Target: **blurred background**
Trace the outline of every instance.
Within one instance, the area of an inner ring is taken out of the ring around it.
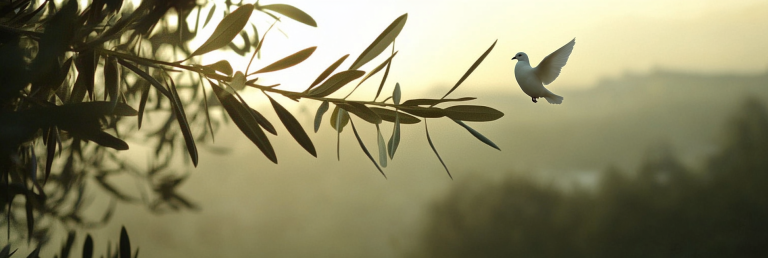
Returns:
[[[318,29],[285,20],[266,43],[260,62],[267,64],[306,47],[319,46],[313,57],[290,71],[273,72],[262,79],[281,83],[281,88],[298,91],[304,90],[329,63],[345,54],[359,54],[394,18],[408,12],[408,22],[395,43],[400,54],[394,59],[385,92],[391,92],[395,82],[401,83],[404,99],[442,96],[495,39],[499,42],[485,61],[451,97],[477,96],[476,104],[494,107],[506,114],[501,120],[471,125],[496,143],[502,151],[488,148],[450,120],[430,119],[432,140],[454,177],[450,179],[429,147],[421,124],[403,126],[400,150],[385,171],[389,179],[384,179],[361,151],[350,130],[341,133],[341,161],[335,158],[335,132],[325,122],[318,133],[310,135],[318,150],[318,158],[311,157],[289,137],[272,138],[281,163],[273,164],[231,124],[220,129],[214,142],[202,147],[199,167],[178,166],[189,175],[179,191],[200,209],[156,216],[139,206],[120,205],[108,226],[86,232],[98,239],[115,239],[122,224],[129,230],[132,242],[148,257],[423,257],[512,256],[529,257],[760,257],[768,253],[768,194],[763,186],[768,176],[768,47],[768,4],[764,1],[563,1],[284,1],[314,16]],[[576,47],[558,79],[547,88],[565,98],[563,105],[535,104],[516,85],[511,57],[519,51],[527,52],[533,65],[575,37]],[[298,103],[280,100],[309,129],[319,103],[306,101]],[[203,64],[227,58],[240,71],[249,60],[225,51],[205,55]],[[148,149],[129,139],[131,150],[126,154],[141,163]],[[374,126],[360,126],[360,132],[368,147],[376,145]],[[365,85],[350,98],[368,99],[375,93],[375,86]],[[244,95],[256,109],[270,108],[246,89]],[[389,135],[392,129],[384,125],[382,134]],[[254,21],[260,27],[272,23]]]

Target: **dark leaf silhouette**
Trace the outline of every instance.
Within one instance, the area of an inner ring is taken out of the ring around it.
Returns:
[[[189,58],[198,55],[204,54],[214,50],[216,50],[225,46],[229,43],[240,33],[247,23],[254,8],[252,4],[244,4],[228,15],[224,17],[207,41],[202,44],[199,48],[190,54]]]
[[[380,124],[382,120],[378,115],[363,104],[355,102],[348,102],[344,103],[339,103],[336,105],[350,112],[370,123],[376,124]]]
[[[299,51],[293,54],[275,62],[253,73],[249,74],[249,76],[253,74],[264,73],[276,71],[288,68],[298,64],[302,62],[306,59],[313,54],[317,47],[312,47]]]
[[[409,113],[413,115],[422,117],[427,118],[437,118],[442,117],[446,115],[446,113],[443,109],[432,107],[427,108],[425,107],[416,107],[404,106],[400,106],[399,109],[405,112]]]
[[[399,34],[403,28],[407,20],[407,14],[403,14],[392,22],[360,55],[353,63],[348,70],[356,70],[365,64],[373,59],[384,51],[396,38]]]
[[[407,124],[416,124],[422,121],[418,118],[408,114],[396,111],[381,108],[373,107],[369,108],[381,118],[386,121],[394,123],[399,118],[400,123]]]
[[[324,97],[333,93],[349,83],[350,82],[364,75],[365,72],[357,70],[346,70],[333,75],[326,81],[319,86],[309,91],[309,96],[320,97]]]
[[[426,120],[425,118],[425,127],[427,139],[430,146],[436,156],[444,168],[451,179],[453,179],[451,174],[446,165],[440,156],[434,145],[432,140],[430,136]]]
[[[357,131],[353,123],[350,119],[350,123],[352,127],[355,136],[362,150],[375,166],[380,173],[387,179],[386,175],[376,162],[364,144]]]
[[[497,42],[497,39],[476,61],[461,78],[441,99],[443,99],[446,97],[457,88],[458,88],[465,79],[477,68],[491,51],[494,47]]]
[[[453,121],[465,128],[467,130],[474,136],[479,140],[488,145],[498,150],[500,150],[500,149],[497,145],[487,138],[475,130],[464,123],[462,121],[453,119]]]
[[[287,110],[274,100],[271,96],[267,95],[275,111],[282,122],[286,128],[296,141],[308,152],[315,157],[317,157],[316,151],[314,146],[311,140],[295,117]]]
[[[127,232],[124,226],[121,229],[120,237],[119,252],[119,258],[131,258],[131,251],[130,240]]]
[[[262,9],[270,10],[281,14],[287,17],[297,21],[313,27],[317,27],[317,23],[311,16],[299,9],[293,6],[285,4],[270,4],[272,5],[257,6]]]
[[[314,129],[315,133],[317,133],[322,122],[322,118],[324,114],[329,108],[329,102],[327,101],[323,101],[321,105],[318,108],[314,121]]]
[[[349,55],[349,54],[342,56],[341,58],[336,61],[319,75],[318,77],[305,92],[309,92],[313,87],[319,84],[324,80],[334,71],[338,68]]]
[[[93,254],[93,242],[92,237],[88,234],[83,245],[82,256],[84,258],[92,258]]]
[[[470,121],[477,121],[481,122],[490,121],[496,120],[503,117],[503,113],[495,109],[488,107],[484,106],[468,105],[458,105],[456,106],[452,106],[444,109],[446,116],[447,116],[455,120]]]
[[[227,92],[211,81],[209,81],[215,94],[221,103],[238,128],[262,151],[262,153],[274,163],[277,163],[277,157],[271,144],[256,120],[250,108],[236,99],[231,93]]]
[[[177,93],[175,84],[172,79],[169,86],[171,94],[171,105],[173,112],[176,117],[183,136],[184,138],[187,149],[194,166],[196,167],[198,163],[198,153],[196,145],[192,134],[189,125],[182,103]]]
[[[232,67],[229,62],[225,60],[222,60],[212,64],[206,66],[229,76],[232,76],[234,71]]]
[[[417,106],[424,105],[433,106],[441,103],[448,102],[465,101],[474,100],[477,98],[473,97],[462,97],[464,98],[452,99],[413,99],[405,101],[402,105],[407,106]]]

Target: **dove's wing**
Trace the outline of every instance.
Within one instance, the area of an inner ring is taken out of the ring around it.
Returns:
[[[544,58],[540,64],[535,68],[533,72],[537,75],[544,85],[550,84],[552,82],[558,77],[563,66],[566,64],[575,44],[575,38],[565,45]]]

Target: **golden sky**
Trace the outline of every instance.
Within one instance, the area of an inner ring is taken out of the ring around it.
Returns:
[[[447,89],[456,82],[471,64],[498,38],[497,46],[461,89],[466,90],[516,88],[513,72],[515,62],[510,60],[514,53],[524,51],[530,56],[533,66],[545,56],[575,37],[577,43],[568,64],[552,87],[587,87],[605,77],[619,76],[627,72],[640,73],[659,68],[705,73],[763,73],[768,66],[768,2],[755,0],[716,1],[712,0],[642,0],[613,1],[603,0],[579,1],[554,0],[536,1],[508,1],[496,0],[462,1],[406,0],[388,1],[333,0],[326,1],[304,0],[282,0],[273,2],[261,0],[260,4],[285,3],[299,7],[314,17],[319,26],[312,28],[287,19],[277,25],[281,31],[272,31],[263,47],[264,55],[257,68],[307,47],[319,46],[312,58],[292,69],[263,76],[264,82],[279,82],[287,89],[302,90],[323,70],[342,55],[351,54],[341,68],[346,68],[386,26],[403,13],[409,13],[407,24],[395,44],[400,52],[393,63],[388,82],[400,82],[403,89],[417,95],[437,86]],[[228,58],[238,70],[237,60],[246,63],[248,58],[216,54],[205,57],[205,63]],[[262,33],[272,22],[267,16],[257,14],[251,17]],[[364,66],[362,70],[370,70],[388,56],[383,55]],[[380,75],[364,88],[375,88]]]

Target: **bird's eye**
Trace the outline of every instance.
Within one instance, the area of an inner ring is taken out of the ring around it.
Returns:
[[[518,56],[521,56],[521,54],[518,54]]]

